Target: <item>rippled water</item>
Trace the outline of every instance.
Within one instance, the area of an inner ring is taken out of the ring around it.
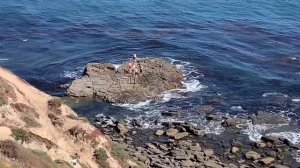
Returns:
[[[211,1],[189,0],[120,0],[116,1],[106,0],[54,0],[50,1],[36,0],[11,0],[0,2],[0,65],[10,69],[37,87],[50,94],[62,96],[67,86],[74,78],[79,77],[85,65],[90,62],[107,62],[115,64],[119,64],[130,57],[134,51],[141,57],[163,57],[185,71],[186,75],[187,93],[183,96],[166,92],[164,102],[145,104],[121,106],[109,105],[98,102],[75,108],[81,113],[87,116],[92,116],[98,113],[108,113],[116,116],[143,117],[152,117],[167,109],[177,109],[183,112],[183,118],[195,122],[204,122],[192,109],[216,97],[221,97],[225,103],[215,107],[221,112],[231,116],[238,115],[250,114],[260,110],[279,113],[292,118],[297,126],[299,125],[300,97],[300,0],[221,0]],[[219,127],[210,131],[223,131]]]

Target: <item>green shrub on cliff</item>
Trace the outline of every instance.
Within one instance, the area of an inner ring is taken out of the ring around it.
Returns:
[[[119,143],[113,142],[112,145],[112,149],[111,151],[112,155],[124,161],[125,159],[126,161],[129,157],[129,152],[125,149],[127,149],[125,145]]]
[[[48,106],[49,110],[57,114],[61,114],[61,110],[60,107],[61,107],[63,103],[61,99],[57,97],[54,97],[49,100],[48,101]]]
[[[27,131],[24,130],[20,128],[16,128],[12,129],[12,135],[16,141],[20,141],[22,145],[25,141],[26,142],[30,140],[30,136]]]
[[[38,122],[35,118],[30,115],[22,115],[21,118],[21,120],[25,122],[27,127],[40,127],[41,126],[39,122],[38,124]]]
[[[94,152],[94,156],[97,161],[97,162],[99,166],[99,168],[110,168],[110,167],[107,161],[108,157],[107,153],[106,152],[103,148],[100,148]]]

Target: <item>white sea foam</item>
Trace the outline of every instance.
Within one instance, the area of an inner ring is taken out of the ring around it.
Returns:
[[[235,111],[241,112],[245,111],[241,106],[233,106],[229,108],[233,111]]]
[[[27,39],[22,39],[23,42],[27,42],[29,40]]]
[[[84,69],[84,67],[78,67],[73,71],[63,71],[62,77],[67,78],[75,79],[80,77]]]
[[[205,130],[204,128],[205,133],[212,134],[218,134],[222,133],[225,129],[221,124],[221,122],[209,122],[205,124]]]
[[[8,61],[10,59],[4,58],[0,58],[0,61]]]
[[[293,98],[295,99],[291,99],[291,101],[296,102],[300,102],[300,98]]]
[[[270,93],[265,93],[262,95],[263,97],[274,96],[279,96],[279,95],[284,97],[288,97],[288,95],[276,92],[268,92]]]
[[[146,100],[148,101],[139,102],[135,104],[128,104],[130,103],[122,104],[112,104],[114,105],[127,108],[131,110],[134,110],[142,108],[145,106],[149,105],[151,102],[150,100]]]
[[[205,88],[207,87],[203,85],[200,83],[200,81],[193,79],[192,80],[182,81],[183,85],[187,88],[183,90],[180,91],[189,92],[196,92],[200,91]]]

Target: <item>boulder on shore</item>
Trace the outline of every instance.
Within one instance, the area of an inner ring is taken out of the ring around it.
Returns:
[[[115,103],[135,103],[142,101],[157,99],[157,96],[168,90],[182,88],[183,86],[181,81],[183,76],[181,71],[177,69],[175,65],[168,63],[162,59],[142,59],[137,61],[138,73],[136,76],[128,72],[128,66],[129,62],[125,62],[118,68],[111,64],[92,63],[88,64],[83,73],[82,77],[73,81],[66,93],[69,96],[78,97],[97,98],[106,102]]]

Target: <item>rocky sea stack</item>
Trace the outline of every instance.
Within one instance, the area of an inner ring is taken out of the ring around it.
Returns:
[[[120,67],[116,68],[114,65],[110,64],[92,63],[88,64],[83,73],[82,77],[73,81],[67,91],[67,96],[80,97],[95,98],[112,103],[135,103],[148,100],[158,99],[160,94],[166,91],[183,87],[182,80],[183,74],[176,66],[161,59],[140,59],[142,60],[137,60],[138,74],[134,76],[134,75],[128,72],[128,62],[123,63]]]

